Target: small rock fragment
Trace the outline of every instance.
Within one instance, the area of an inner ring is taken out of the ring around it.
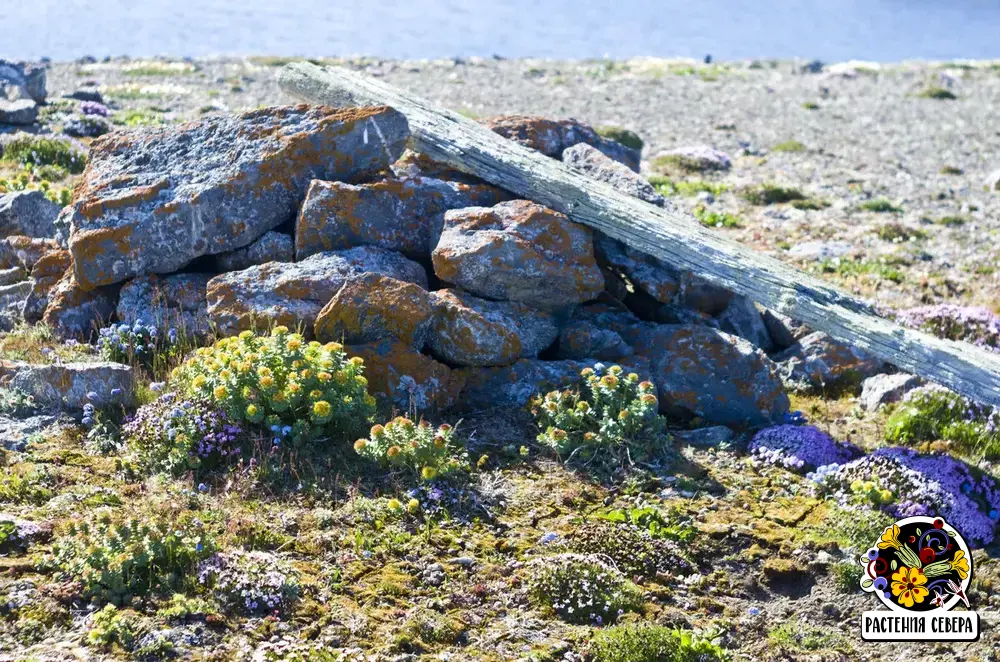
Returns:
[[[364,273],[356,276],[348,276],[344,284],[317,316],[315,324],[315,337],[322,342],[332,341],[352,345],[372,343],[388,338],[399,340],[419,351],[424,346],[432,325],[434,310],[427,291],[420,286],[377,273]]]
[[[922,385],[924,381],[920,377],[906,373],[897,373],[895,374],[878,374],[863,380],[861,394],[859,398],[859,404],[863,410],[874,411],[887,404],[899,401],[906,393]]]

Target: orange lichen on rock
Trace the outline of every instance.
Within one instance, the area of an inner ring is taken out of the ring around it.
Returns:
[[[362,344],[374,342],[387,338],[394,338],[419,350],[423,347],[430,327],[433,311],[426,291],[420,286],[376,273],[367,273],[354,277],[350,277],[317,316],[314,329],[315,337],[322,342],[333,341],[349,344]]]
[[[464,378],[456,371],[426,355],[421,354],[405,343],[388,339],[375,343],[347,347],[348,354],[359,356],[365,361],[365,372],[371,392],[382,394],[391,405],[402,411],[424,411],[448,408],[457,402],[464,386]]]

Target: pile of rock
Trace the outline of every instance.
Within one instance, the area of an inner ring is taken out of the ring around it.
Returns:
[[[0,59],[0,125],[29,125],[35,122],[38,115],[39,105],[44,104],[47,96],[46,83],[46,70],[43,66]]]
[[[764,424],[782,419],[789,405],[781,375],[812,385],[879,368],[865,354],[850,351],[742,298],[573,222],[561,214],[406,151],[407,119],[390,108],[334,109],[317,105],[263,109],[179,126],[113,133],[94,141],[87,172],[52,227],[69,227],[68,243],[29,236],[6,237],[0,244],[0,269],[11,270],[4,296],[8,311],[16,300],[25,320],[43,320],[66,335],[85,336],[115,318],[130,322],[138,319],[199,336],[285,324],[321,341],[342,341],[366,360],[369,383],[399,408],[475,408],[523,404],[540,389],[575,382],[581,369],[598,361],[622,363],[657,384],[664,412],[724,424]],[[518,116],[486,120],[493,129],[658,206],[669,204],[638,174],[639,152],[602,137],[580,123]],[[3,227],[36,227],[18,216]],[[780,367],[767,355],[779,353],[785,363]]]

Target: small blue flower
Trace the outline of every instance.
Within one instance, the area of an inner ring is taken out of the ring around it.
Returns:
[[[90,417],[83,417],[81,421],[84,426],[89,427],[93,425],[93,419]]]
[[[99,396],[96,392],[92,391],[86,394],[86,398],[89,400],[97,400]]]
[[[111,391],[111,395],[114,396],[118,396],[122,394],[122,389],[120,388],[113,388]]]
[[[204,493],[208,491],[208,486],[203,483],[199,483],[197,487],[198,491]]]

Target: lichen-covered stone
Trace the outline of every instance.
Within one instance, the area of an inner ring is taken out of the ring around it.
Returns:
[[[879,373],[884,367],[884,362],[864,350],[838,342],[824,332],[816,331],[802,338],[797,344],[774,356],[782,379],[789,390],[808,393],[825,389],[840,390],[856,390],[865,379]]]
[[[364,246],[343,251],[319,253],[297,263],[271,262],[240,271],[222,274],[210,280],[207,286],[208,312],[210,318],[220,331],[227,334],[252,328],[263,329],[279,323],[293,329],[301,325],[310,334],[318,314],[340,289],[348,276],[369,272],[382,274],[427,288],[427,277],[423,267],[396,252],[380,248]]]
[[[592,234],[590,229],[570,221],[562,214],[528,201],[519,200],[501,203],[491,208],[477,207],[445,212],[442,236],[432,254],[433,269],[439,278],[480,296],[498,300],[520,301],[546,310],[564,309],[596,297],[604,288],[604,280],[593,254]]]
[[[732,165],[730,157],[721,151],[706,145],[694,145],[679,147],[662,152],[653,159],[654,164],[658,163],[668,165],[672,164],[685,171],[695,171],[699,172],[712,170],[721,171],[729,170]]]
[[[96,362],[92,363],[73,363],[42,365],[25,365],[16,372],[10,382],[11,388],[30,395],[38,406],[49,409],[80,411],[88,402],[98,409],[116,406],[131,406],[135,401],[135,377],[131,367],[116,363]]]
[[[745,339],[766,352],[771,352],[775,348],[761,314],[755,303],[745,296],[734,295],[725,310],[717,316],[718,325],[721,330]]]
[[[427,259],[432,248],[432,235],[439,235],[440,217],[446,210],[498,204],[504,196],[502,191],[486,184],[469,185],[465,183],[420,177],[405,177],[357,185],[316,180],[311,183],[297,219],[295,238],[296,258],[300,260],[321,251],[345,249],[363,245],[372,245],[399,251],[417,259]]]
[[[163,277],[151,274],[132,279],[121,287],[117,308],[118,321],[132,324],[138,322],[163,330],[174,329],[181,337],[206,338],[211,331],[207,310],[206,288],[213,274],[195,273],[182,273]]]
[[[613,361],[629,357],[635,352],[624,340],[619,333],[611,329],[601,327],[587,320],[574,320],[564,326],[560,332],[557,353],[559,359],[576,359],[593,358],[605,361]]]
[[[27,270],[32,269],[34,265],[42,256],[51,251],[59,248],[56,242],[50,239],[35,238],[19,235],[0,239],[0,268],[8,268],[16,266],[20,266]]]
[[[361,357],[365,362],[365,375],[368,380],[370,392],[381,397],[397,410],[405,412],[415,411],[419,412],[449,408],[458,401],[464,385],[464,377],[460,371],[454,371],[431,357],[420,353],[405,343],[388,339],[375,343],[346,347],[348,355]]]
[[[865,410],[874,411],[887,404],[899,401],[905,394],[923,384],[924,380],[918,376],[906,373],[897,373],[895,374],[878,374],[864,380],[861,393],[858,399],[860,407]]]
[[[62,335],[77,338],[88,338],[110,321],[116,309],[119,285],[111,285],[89,290],[85,290],[77,284],[72,268],[69,268],[61,278],[48,292],[48,300],[42,321]]]
[[[86,288],[118,282],[143,273],[171,273],[199,256],[230,251],[250,244],[267,231],[293,220],[311,179],[350,179],[383,170],[401,153],[409,134],[406,120],[400,113],[384,107],[344,109],[303,105],[254,110],[236,116],[216,116],[177,126],[115,132],[92,142],[89,165],[76,189],[69,242],[78,283]]]
[[[480,298],[460,290],[448,289],[430,293],[435,312],[432,330],[428,340],[428,347],[434,356],[450,364],[469,366],[491,366],[508,365],[520,358],[534,358],[554,341],[559,333],[553,315],[519,302],[492,301]]]
[[[625,165],[635,172],[639,171],[641,155],[639,151],[625,146],[613,140],[601,137],[594,129],[573,119],[558,120],[522,115],[507,115],[483,119],[479,122],[496,133],[529,148],[535,149],[550,157],[558,159],[562,156],[564,150],[579,143],[585,143],[594,147],[610,158]]]
[[[680,285],[680,274],[675,270],[658,259],[634,249],[600,232],[596,232],[594,241],[596,254],[599,262],[613,273],[619,273],[635,286],[660,303],[670,303],[678,292]]]
[[[248,246],[216,255],[215,264],[218,272],[237,271],[269,262],[294,262],[294,242],[291,236],[280,232],[269,231]]]
[[[60,211],[60,207],[48,199],[42,190],[11,192],[0,197],[0,236],[21,235],[36,238],[49,238],[54,236],[55,230],[54,222]]]
[[[36,121],[38,114],[38,105],[32,99],[18,99],[11,102],[0,97],[0,125],[30,125]]]
[[[579,143],[564,150],[562,154],[562,161],[574,169],[598,180],[610,184],[620,192],[661,207],[669,206],[666,198],[657,192],[650,182],[625,165],[613,160],[594,147],[585,143]]]
[[[353,345],[372,343],[388,338],[399,340],[419,351],[424,345],[431,327],[434,311],[427,291],[421,286],[376,273],[365,273],[347,277],[343,285],[317,316],[314,328],[315,337],[322,342],[332,341]]]
[[[31,289],[22,306],[21,315],[24,321],[30,324],[40,322],[46,310],[50,290],[56,285],[71,266],[71,257],[68,251],[63,249],[53,249],[37,260],[31,269],[30,276]]]
[[[633,346],[636,354],[649,360],[652,380],[658,387],[661,411],[671,415],[694,416],[712,424],[761,425],[776,422],[788,411],[789,401],[774,364],[763,352],[745,340],[706,326],[645,324],[622,330],[622,337]]]

